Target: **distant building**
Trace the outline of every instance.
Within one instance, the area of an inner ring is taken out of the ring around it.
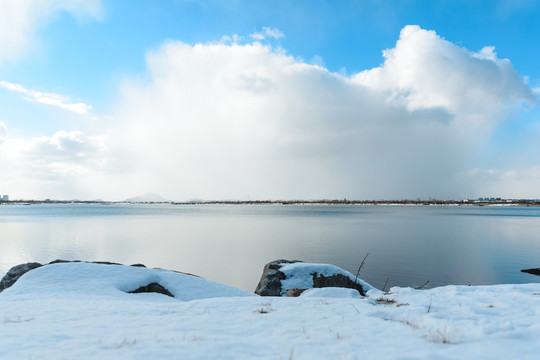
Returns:
[[[9,195],[4,195],[0,197],[0,200],[5,201],[9,201]]]

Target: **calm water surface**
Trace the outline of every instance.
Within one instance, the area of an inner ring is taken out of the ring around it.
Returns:
[[[335,264],[355,274],[363,256],[370,253],[359,277],[382,289],[388,277],[388,286],[418,286],[429,280],[430,287],[451,284],[490,284],[540,282],[540,277],[521,273],[520,269],[540,266],[540,208],[510,207],[436,206],[331,206],[325,205],[299,206],[263,205],[254,206],[198,205],[119,205],[0,205],[0,275],[4,274],[11,266],[28,261],[48,262],[58,258],[66,259],[103,260],[129,264],[141,262],[150,267],[161,267],[188,272],[251,291],[255,288],[265,263],[280,258]]]

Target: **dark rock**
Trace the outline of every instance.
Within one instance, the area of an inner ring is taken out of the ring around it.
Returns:
[[[68,260],[58,259],[48,263],[47,265],[61,263],[73,263],[71,262],[79,263],[81,262],[98,264],[109,265],[123,265],[123,264],[105,261],[93,261],[91,262],[79,260]],[[145,266],[141,264],[137,264],[132,266],[142,266],[144,267]]]
[[[361,285],[352,280],[348,277],[341,274],[335,274],[331,276],[326,277],[322,274],[312,273],[313,279],[313,287],[315,288],[334,287],[338,287],[349,288],[358,290],[361,295],[365,296],[364,290]]]
[[[174,298],[174,295],[161,285],[157,283],[151,283],[147,285],[140,287],[135,290],[127,292],[130,293],[157,293],[166,295]]]
[[[123,265],[123,264],[111,262],[105,261],[94,261],[90,262],[90,263],[106,265]]]
[[[0,293],[7,288],[11,287],[20,277],[29,271],[42,266],[42,264],[35,262],[31,262],[29,263],[21,264],[13,267],[8,271],[0,281]]]
[[[136,267],[142,267],[146,268],[147,267],[143,264],[137,263],[138,264],[133,264],[129,266]]]
[[[521,272],[528,273],[534,275],[540,276],[540,268],[533,268],[529,269],[525,269],[521,270]]]
[[[81,262],[81,260],[68,260],[59,259],[52,261],[47,264],[51,265],[49,264],[67,263],[76,262]]]
[[[282,260],[276,260],[266,264],[263,270],[261,278],[255,290],[255,294],[263,296],[281,296],[282,288],[281,284],[281,280],[285,280],[286,278],[285,274],[279,270],[283,264],[289,264],[291,263],[302,262],[298,260],[289,261],[291,260],[280,259]]]
[[[255,293],[262,296],[282,296],[286,294],[288,296],[295,296],[296,293],[300,294],[302,289],[289,289],[283,288],[282,281],[287,279],[287,274],[280,270],[283,265],[300,262],[303,261],[276,260],[265,265],[260,281],[256,288]],[[336,267],[337,271],[344,273],[335,273],[329,276],[324,275],[320,272],[314,271],[310,273],[311,281],[305,281],[306,285],[312,283],[312,288],[337,287],[350,288],[358,290],[363,297],[365,292],[361,284],[356,282],[348,276],[346,271]],[[315,264],[315,269],[318,269]]]

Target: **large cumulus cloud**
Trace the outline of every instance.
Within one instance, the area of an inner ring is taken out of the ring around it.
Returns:
[[[513,105],[519,105],[525,102],[534,105],[537,101],[524,78],[520,77],[508,59],[498,59],[493,47],[487,46],[476,53],[441,39],[434,31],[426,31],[417,26],[407,26],[402,30],[395,48],[384,51],[385,63],[380,67],[362,72],[352,77],[355,81],[377,91],[386,91],[391,101],[403,105],[409,110],[441,108],[452,114],[459,125],[469,129],[478,126],[490,128],[494,122],[500,120],[501,110]]]
[[[395,47],[384,51],[384,62],[378,67],[349,75],[333,73],[322,66],[308,64],[279,49],[260,43],[221,42],[192,45],[172,40],[146,54],[147,72],[120,85],[122,99],[114,112],[100,119],[99,128],[107,121],[108,132],[100,134],[97,126],[92,136],[74,131],[59,131],[55,134],[18,141],[0,123],[0,162],[3,184],[31,197],[123,199],[149,190],[172,200],[186,200],[191,198],[226,199],[356,198],[361,199],[426,197],[457,198],[476,192],[490,179],[490,192],[501,188],[501,181],[518,181],[520,177],[510,172],[486,172],[478,169],[477,157],[493,131],[512,111],[519,111],[521,107],[535,105],[537,101],[525,78],[518,74],[508,59],[499,59],[493,48],[487,47],[475,52],[448,42],[433,32],[409,25],[403,29]],[[536,178],[529,178],[526,184],[537,184]]]
[[[433,32],[414,26],[403,28],[395,48],[384,51],[385,61],[380,67],[349,76],[332,73],[323,67],[307,64],[283,52],[256,42],[248,44],[230,44],[218,43],[190,45],[180,42],[169,42],[147,55],[148,72],[146,78],[125,83],[123,87],[124,101],[117,115],[125,121],[116,130],[123,148],[135,155],[138,164],[132,173],[140,179],[140,185],[150,189],[161,189],[168,197],[243,198],[249,196],[259,198],[392,198],[437,196],[444,197],[462,196],[467,190],[462,176],[473,167],[477,148],[489,135],[508,109],[536,102],[525,78],[519,76],[508,59],[499,59],[491,47],[474,52],[445,41]]]

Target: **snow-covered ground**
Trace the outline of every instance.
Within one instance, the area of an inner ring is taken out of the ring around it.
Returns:
[[[234,288],[199,278],[167,271],[133,267],[79,263],[46,265],[25,274],[11,287],[0,293],[0,359],[303,359],[538,359],[540,354],[540,284],[485,286],[450,286],[426,290],[393,287],[388,295],[374,289],[362,298],[355,290],[330,288],[308,290],[298,298],[260,297]],[[158,294],[130,294],[125,292],[152,282],[158,282],[174,294],[176,298]]]

